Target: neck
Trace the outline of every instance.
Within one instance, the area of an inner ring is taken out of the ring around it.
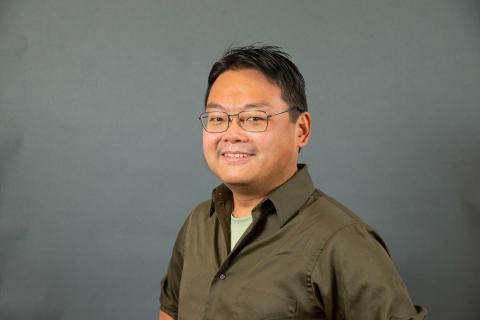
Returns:
[[[233,192],[233,208],[232,215],[239,218],[251,215],[253,208],[261,202],[267,195],[256,195],[242,194],[237,192]]]
[[[296,173],[296,169],[291,175],[279,182],[268,187],[262,186],[263,187],[258,187],[243,185],[226,185],[232,191],[233,201],[233,208],[232,215],[235,217],[243,217],[251,215],[253,208],[257,205],[264,199],[274,190],[284,183],[292,176]]]

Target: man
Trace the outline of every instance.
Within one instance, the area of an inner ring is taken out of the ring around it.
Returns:
[[[230,49],[211,69],[205,99],[205,109],[199,118],[203,127],[203,152],[209,168],[224,183],[213,190],[212,199],[200,204],[191,212],[178,235],[166,276],[162,279],[159,320],[180,319],[354,319],[358,320],[379,319],[424,319],[426,310],[413,305],[383,242],[375,232],[352,212],[314,187],[305,164],[297,164],[300,150],[307,145],[311,132],[311,118],[307,110],[304,79],[287,54],[273,46],[249,46]]]

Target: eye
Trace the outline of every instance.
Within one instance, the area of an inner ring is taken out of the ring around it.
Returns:
[[[247,118],[247,121],[252,123],[261,122],[265,121],[265,118],[264,117],[256,116],[251,116]]]
[[[209,122],[220,123],[224,121],[225,121],[225,119],[221,117],[210,117],[209,120]]]

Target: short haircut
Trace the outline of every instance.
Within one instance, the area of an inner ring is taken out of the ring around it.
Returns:
[[[230,70],[253,69],[258,71],[280,88],[282,95],[282,99],[288,104],[291,109],[289,113],[292,121],[296,121],[300,113],[308,111],[305,89],[305,80],[295,64],[290,59],[292,57],[277,46],[252,44],[247,46],[233,47],[228,48],[221,58],[213,64],[208,77],[208,86],[205,95],[204,104],[206,105],[211,88],[213,84],[220,75],[226,71]]]

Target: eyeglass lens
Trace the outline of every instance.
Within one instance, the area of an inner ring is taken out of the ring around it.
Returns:
[[[267,113],[262,111],[243,111],[235,115],[229,115],[224,112],[218,112],[209,112],[203,113],[200,117],[203,127],[209,132],[222,132],[227,130],[229,125],[229,117],[238,117],[239,121],[239,125],[245,130],[255,132],[265,131],[267,127],[268,119]]]

